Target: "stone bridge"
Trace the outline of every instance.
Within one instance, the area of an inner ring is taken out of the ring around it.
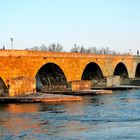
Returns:
[[[116,75],[120,75],[122,77],[129,78],[133,79],[134,78],[140,77],[140,57],[136,56],[128,55],[107,55],[91,54],[69,53],[63,52],[65,53],[51,52],[30,51],[12,50],[0,50],[0,88],[1,92],[4,92],[4,96],[6,95],[13,96],[30,92],[35,92],[36,90],[37,82],[41,81],[44,83],[50,81],[53,83],[61,83],[65,82],[67,83],[71,81],[80,80],[91,80],[97,77],[99,78],[104,77]],[[50,78],[46,77],[50,74]]]

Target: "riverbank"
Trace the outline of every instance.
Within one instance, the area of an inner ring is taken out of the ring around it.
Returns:
[[[106,94],[111,94],[114,92],[110,90],[82,90],[80,91],[52,91],[40,92],[28,94],[20,96],[10,97],[0,97],[0,103],[30,103],[47,102],[58,102],[75,101],[82,101],[82,97],[79,96],[93,95]]]
[[[95,90],[86,90],[72,91],[44,91],[44,93],[49,94],[49,93],[57,95],[57,94],[68,95],[82,96],[86,95],[84,96],[89,95],[98,95],[107,94],[111,94],[114,92],[112,90],[108,90],[98,89],[100,90],[97,89]]]
[[[113,91],[122,90],[127,90],[140,89],[140,86],[126,85],[120,85],[118,86],[104,87],[93,87],[92,90],[109,90]]]
[[[78,96],[67,95],[55,94],[47,93],[49,94],[43,93],[30,93],[32,94],[22,95],[24,96],[8,97],[0,97],[0,103],[32,103],[47,102],[58,102],[73,101],[82,101],[82,98]]]
[[[75,101],[81,101],[82,99],[83,98],[79,96],[93,95],[91,96],[96,95],[111,94],[116,90],[127,90],[136,89],[140,89],[140,86],[135,86],[124,85],[120,86],[108,87],[102,88],[104,87],[98,87],[94,88],[91,90],[72,91],[48,91],[33,93],[21,96],[9,97],[0,97],[0,103],[30,103],[47,102],[58,102]]]

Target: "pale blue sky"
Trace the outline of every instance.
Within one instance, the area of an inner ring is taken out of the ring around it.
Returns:
[[[140,0],[0,0],[0,48],[4,44],[8,50],[10,47],[10,37],[14,37],[14,49],[22,49],[35,46],[39,46],[43,44],[49,45],[51,43],[58,42],[63,45],[65,50],[67,51],[76,44],[82,45],[86,47],[91,47],[95,46],[99,48],[107,46],[114,50],[123,51],[129,51],[131,48],[135,53],[137,49],[140,49]]]

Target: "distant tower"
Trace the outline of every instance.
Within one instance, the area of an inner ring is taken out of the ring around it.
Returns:
[[[13,51],[13,39],[15,38],[10,38],[11,42],[11,48]]]

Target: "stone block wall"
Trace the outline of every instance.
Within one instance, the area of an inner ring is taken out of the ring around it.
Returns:
[[[107,87],[113,86],[117,86],[121,84],[121,80],[120,76],[108,76],[106,77],[107,81]]]
[[[91,88],[91,84],[92,82],[87,80],[85,81],[73,81],[69,82],[70,86],[70,90],[74,91],[85,90],[90,90]]]
[[[36,92],[36,85],[35,80],[34,78],[22,77],[18,77],[16,78],[10,79],[9,84],[9,96],[18,96],[31,93]]]

